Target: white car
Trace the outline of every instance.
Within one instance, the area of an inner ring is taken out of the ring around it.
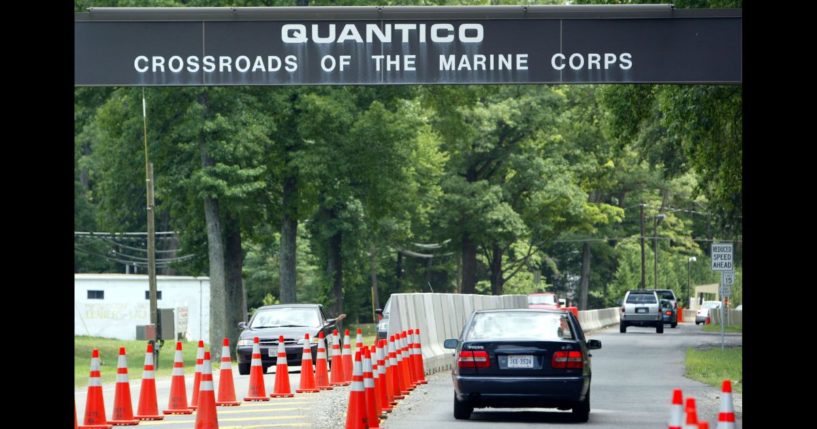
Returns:
[[[701,308],[697,311],[695,321],[696,325],[701,323],[705,323],[709,317],[709,313],[711,309],[719,309],[721,305],[721,301],[704,301]]]

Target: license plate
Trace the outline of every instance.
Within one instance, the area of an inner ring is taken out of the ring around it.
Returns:
[[[636,308],[636,313],[647,313],[648,311],[648,309],[646,308]]]
[[[508,361],[507,368],[534,368],[534,357],[531,355],[512,355],[508,357]]]

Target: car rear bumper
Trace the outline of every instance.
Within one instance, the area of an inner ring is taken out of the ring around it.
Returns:
[[[589,377],[580,376],[562,377],[486,377],[453,375],[456,397],[462,401],[467,400],[477,407],[491,406],[498,407],[554,407],[569,406],[583,399],[589,389],[590,381]]]
[[[631,324],[635,324],[639,322],[649,322],[653,323],[658,321],[662,317],[654,312],[652,315],[622,315],[620,320]]]

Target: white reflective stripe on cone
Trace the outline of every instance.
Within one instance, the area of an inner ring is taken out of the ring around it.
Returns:
[[[148,353],[146,352],[144,364],[147,366],[148,365],[154,365],[153,354],[154,353]]]
[[[213,391],[214,389],[213,381],[200,381],[200,391]]]
[[[173,376],[184,376],[184,368],[178,367],[174,367],[172,373]]]
[[[119,368],[123,368],[127,369],[127,359],[126,355],[119,355],[118,358],[117,367]]]
[[[101,386],[101,382],[99,378],[97,377],[92,377],[89,379],[89,383],[88,385],[92,387]]]
[[[152,379],[156,376],[155,375],[154,371],[145,371],[144,370],[142,379]]]
[[[175,351],[174,362],[183,362],[183,352],[180,350]]]
[[[251,366],[262,366],[262,360],[259,358],[253,358],[251,361]]]
[[[91,359],[90,370],[93,371],[99,371],[100,366],[99,359],[100,358],[93,358]]]
[[[125,383],[129,382],[127,374],[117,374],[117,383]]]

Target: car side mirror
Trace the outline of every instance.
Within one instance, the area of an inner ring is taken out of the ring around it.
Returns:
[[[247,329],[247,322],[241,321],[242,322],[238,322],[238,328],[244,330],[242,329]]]
[[[325,325],[330,325],[336,322],[336,319],[329,319],[325,320]]]
[[[592,339],[587,341],[587,345],[588,349],[592,350],[596,349],[600,349],[602,348],[602,344],[600,340],[599,340]]]
[[[458,345],[458,340],[456,339],[446,339],[443,344],[444,348],[449,349],[456,349]]]

